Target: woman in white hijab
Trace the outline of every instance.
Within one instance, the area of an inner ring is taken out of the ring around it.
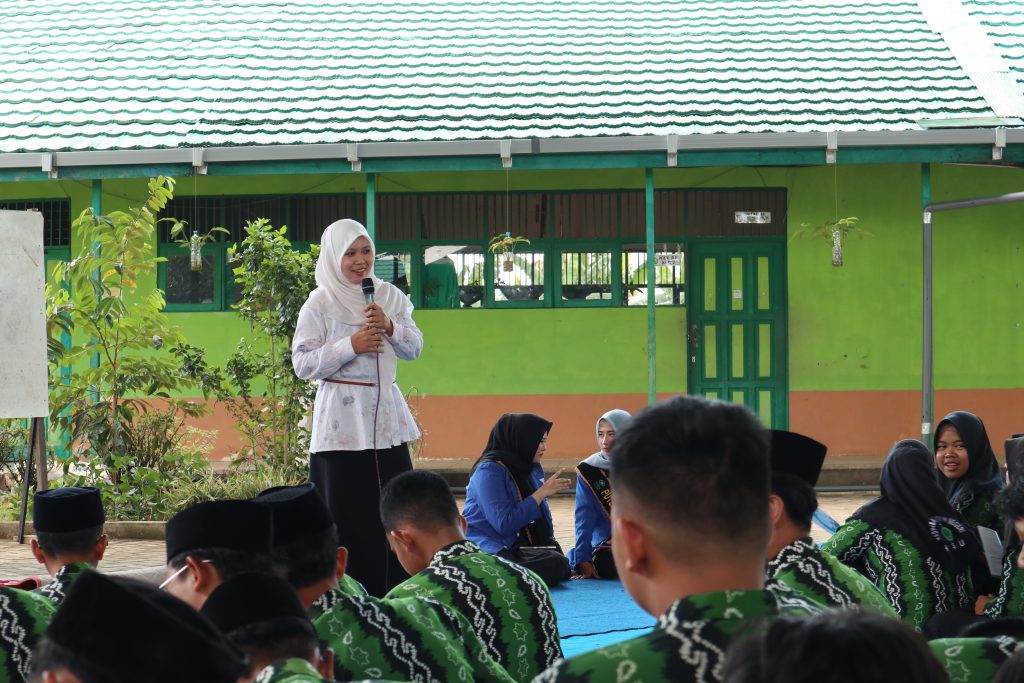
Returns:
[[[617,435],[629,422],[631,415],[624,410],[614,409],[603,414],[596,422],[596,434],[599,450],[581,462],[577,468],[576,504],[575,512],[576,545],[567,555],[575,578],[617,578],[617,572],[612,558],[610,545],[611,533],[610,515],[612,502],[612,494],[609,479],[611,465],[610,454]]]
[[[316,272],[317,288],[311,292],[299,315],[292,346],[293,367],[298,378],[320,381],[314,404],[311,440],[310,479],[321,492],[337,523],[340,544],[350,551],[346,573],[361,582],[372,595],[381,596],[407,576],[389,549],[378,512],[380,488],[396,475],[412,468],[407,444],[421,435],[396,382],[397,359],[415,360],[423,348],[423,337],[412,318],[413,305],[401,290],[373,276],[375,248],[364,226],[348,218],[331,224],[324,230]],[[368,277],[374,284],[373,303],[366,304],[361,283]]]

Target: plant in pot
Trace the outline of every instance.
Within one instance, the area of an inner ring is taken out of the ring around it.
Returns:
[[[858,226],[859,218],[855,217],[845,217],[825,222],[813,227],[808,223],[802,223],[799,229],[794,232],[791,239],[805,236],[822,239],[831,243],[832,249],[832,266],[839,267],[843,265],[844,246],[848,238],[852,235],[862,238],[872,234]]]
[[[530,244],[530,240],[521,236],[514,236],[509,232],[504,232],[492,237],[488,244],[487,250],[494,254],[496,258],[502,260],[502,268],[503,272],[512,272],[514,268],[514,264],[512,259],[514,252],[516,246],[520,244]]]

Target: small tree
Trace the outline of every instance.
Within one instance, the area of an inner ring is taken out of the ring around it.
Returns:
[[[173,195],[174,179],[161,177],[149,181],[147,198],[141,207],[97,216],[88,208],[73,222],[72,233],[81,236],[83,247],[76,258],[53,268],[53,284],[46,285],[51,421],[68,435],[80,452],[92,452],[117,480],[121,471],[114,461],[122,462],[132,445],[126,438],[139,416],[153,408],[148,398],[158,397],[169,400],[169,412],[180,417],[202,415],[206,406],[191,401],[170,399],[172,392],[188,386],[175,361],[162,346],[179,344],[182,338],[163,313],[164,295],[158,288],[148,293],[137,292],[140,280],[155,275],[157,263],[163,260],[152,253],[158,215]],[[61,332],[71,334],[72,344],[66,347]],[[61,376],[64,365],[71,366],[71,375]]]

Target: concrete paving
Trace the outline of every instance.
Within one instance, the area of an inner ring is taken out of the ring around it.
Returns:
[[[145,580],[158,582],[163,578],[165,562],[163,540],[142,540],[122,538],[112,538],[101,566],[102,571],[112,573],[130,573]],[[12,579],[46,575],[45,568],[36,562],[28,548],[28,537],[25,545],[18,545],[10,535],[0,539],[0,579]],[[574,545],[574,495],[558,495],[550,499],[556,537],[566,551]],[[855,510],[875,494],[868,493],[819,494],[819,498],[822,508],[841,523]],[[814,539],[820,542],[827,539],[828,534],[814,526]],[[460,509],[465,497],[459,496]]]

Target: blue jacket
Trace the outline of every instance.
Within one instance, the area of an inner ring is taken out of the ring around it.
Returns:
[[[594,547],[608,542],[611,537],[611,524],[608,516],[590,488],[581,477],[577,477],[576,490],[575,523],[576,541],[575,548],[568,553],[569,563],[575,570],[580,562],[592,562]]]
[[[467,537],[488,553],[495,554],[514,545],[521,530],[544,514],[550,526],[552,521],[549,507],[546,500],[539,506],[531,496],[521,500],[515,483],[507,469],[498,463],[485,462],[480,464],[472,475],[468,484],[463,514],[468,523]],[[540,464],[535,464],[531,475],[538,487],[544,483],[543,469]]]

